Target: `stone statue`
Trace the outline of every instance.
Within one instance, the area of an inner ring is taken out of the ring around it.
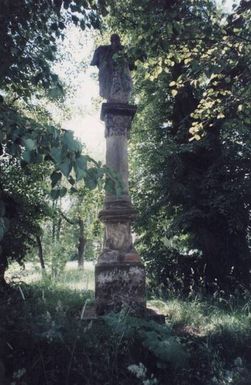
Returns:
[[[112,34],[110,39],[111,43],[110,45],[99,46],[95,51],[91,64],[93,66],[97,66],[99,69],[99,82],[100,96],[104,98],[109,102],[116,103],[128,103],[132,87],[132,82],[130,72],[129,64],[123,51],[123,46],[121,45],[120,38],[117,34]]]

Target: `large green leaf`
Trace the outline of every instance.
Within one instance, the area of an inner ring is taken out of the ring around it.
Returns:
[[[60,163],[61,163],[63,159],[62,152],[61,148],[56,147],[52,147],[50,151],[50,154],[54,161],[59,164]]]
[[[62,173],[57,171],[55,171],[51,174],[50,179],[51,177],[51,183],[52,187],[56,187],[54,186],[60,181],[62,177]]]
[[[66,147],[72,151],[81,151],[82,146],[80,142],[74,138],[73,133],[72,131],[65,131],[64,134],[63,138],[63,142],[66,146]]]
[[[76,177],[77,181],[78,181],[84,178],[86,175],[87,161],[85,156],[81,155],[80,156],[76,158],[76,161],[74,167],[76,175]]]
[[[37,149],[37,145],[36,141],[30,138],[25,139],[23,140],[24,144],[26,150],[31,151]]]
[[[55,99],[59,99],[63,97],[64,96],[64,92],[62,86],[58,84],[57,85],[49,89],[48,94],[50,98]]]
[[[53,200],[57,200],[60,196],[60,189],[58,188],[56,189],[51,190],[50,195]]]
[[[30,163],[31,159],[31,152],[30,150],[26,150],[22,153],[22,157],[25,162]]]
[[[78,167],[75,167],[76,179],[78,181],[82,179],[86,176],[86,170],[82,169]]]
[[[80,155],[80,156],[76,158],[76,163],[77,167],[83,169],[81,170],[85,170],[87,167],[87,160],[86,156],[82,155]]]
[[[91,189],[93,189],[97,187],[99,174],[98,169],[94,167],[90,168],[87,171],[85,178],[84,178],[86,186]]]
[[[64,162],[59,164],[59,166],[58,166],[62,173],[67,177],[68,177],[70,173],[72,168],[72,164],[71,160],[68,159]]]

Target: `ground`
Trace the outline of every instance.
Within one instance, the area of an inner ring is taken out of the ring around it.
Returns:
[[[166,316],[166,324],[162,325],[130,317],[125,309],[121,313],[99,318],[95,321],[86,320],[85,316],[89,305],[94,301],[94,266],[92,262],[86,262],[84,271],[79,271],[75,262],[69,262],[62,275],[53,280],[47,277],[42,278],[38,266],[29,263],[22,272],[15,264],[9,269],[8,280],[12,279],[12,287],[8,292],[3,294],[1,302],[0,355],[0,363],[5,371],[5,380],[7,385],[111,385],[115,384],[172,385],[251,385],[251,327],[250,300],[233,297],[227,301],[219,294],[214,298],[200,298],[199,296],[191,298],[149,298],[148,306]]]

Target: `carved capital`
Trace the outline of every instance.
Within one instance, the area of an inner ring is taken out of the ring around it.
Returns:
[[[115,115],[111,113],[107,113],[105,117],[105,137],[118,136],[127,136],[128,138],[128,131],[130,127],[132,119],[132,117],[131,116],[121,115]]]
[[[136,106],[123,103],[113,103],[103,103],[101,113],[101,120],[105,121],[106,130],[105,131],[105,137],[116,136],[124,136],[128,137],[128,133],[130,129],[132,120],[136,112]]]

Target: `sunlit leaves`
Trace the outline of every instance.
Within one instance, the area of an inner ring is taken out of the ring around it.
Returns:
[[[137,69],[134,73],[134,95],[138,105],[138,112],[135,118],[131,147],[132,155],[132,188],[134,201],[141,211],[137,224],[137,231],[140,235],[140,243],[151,264],[159,260],[160,253],[164,253],[168,261],[169,250],[163,247],[163,239],[173,242],[173,236],[180,237],[185,234],[191,246],[202,251],[203,264],[214,274],[217,269],[224,272],[221,277],[222,283],[230,271],[230,262],[243,277],[247,268],[243,260],[250,261],[246,235],[249,220],[250,200],[250,118],[251,114],[250,103],[251,97],[250,78],[251,33],[250,10],[245,7],[248,2],[241,2],[232,15],[222,14],[212,1],[160,2],[124,0],[111,4],[112,12],[111,19],[112,27],[122,33],[125,44],[133,47],[132,54],[140,48],[144,53],[144,61],[135,54]]]
[[[250,75],[245,74],[249,65],[241,71],[243,57],[248,58],[250,52],[251,30],[248,21],[250,17],[250,10],[246,9],[244,4],[236,14],[227,17],[219,12],[212,2],[199,1],[175,2],[166,7],[161,2],[154,8],[147,2],[133,2],[129,0],[125,2],[119,2],[110,5],[114,16],[115,26],[125,32],[125,36],[130,35],[129,42],[134,48],[129,51],[133,54],[139,47],[145,54],[145,59],[142,65],[136,64],[144,74],[145,84],[150,81],[154,83],[161,80],[165,75],[170,75],[165,80],[170,83],[177,81],[176,70],[178,66],[183,67],[182,75],[177,85],[170,85],[170,95],[176,98],[180,87],[187,82],[194,86],[197,92],[196,96],[201,98],[200,108],[195,112],[199,121],[203,120],[203,125],[197,125],[201,133],[211,124],[226,115],[225,111],[234,108],[237,102],[238,84],[243,79],[247,83]],[[208,97],[202,96],[203,91],[207,92]],[[128,14],[128,18],[122,18],[124,13]],[[136,54],[134,59],[139,60]],[[144,13],[144,17],[140,16]]]

